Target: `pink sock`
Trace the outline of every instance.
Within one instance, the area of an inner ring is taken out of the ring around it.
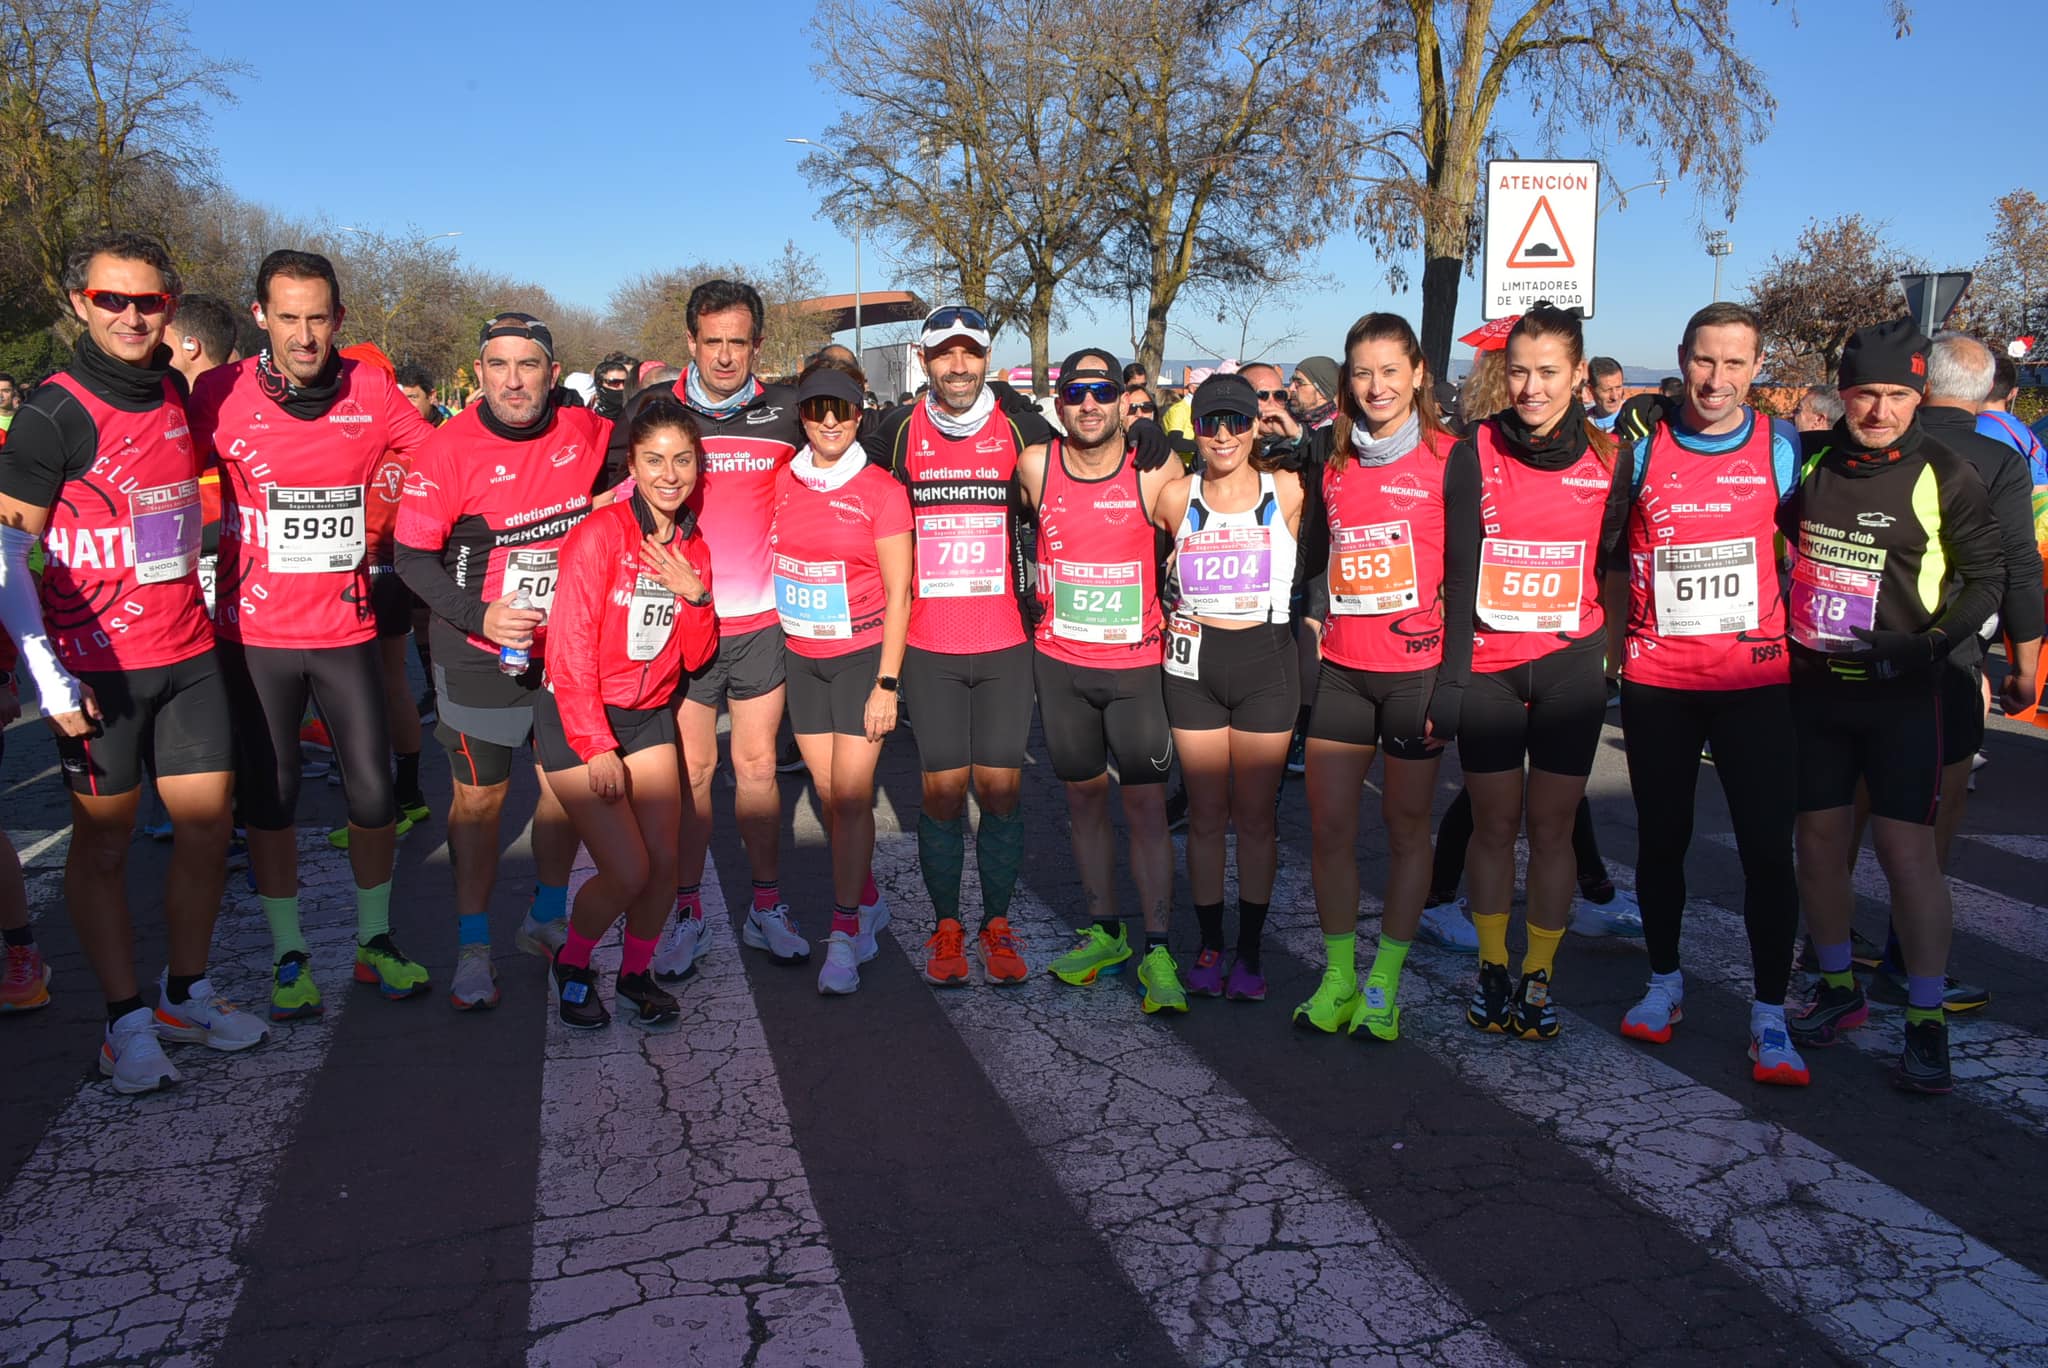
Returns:
[[[656,939],[642,939],[628,933],[623,935],[623,951],[620,971],[622,975],[644,974],[648,971],[657,946]]]
[[[565,943],[559,953],[561,963],[574,968],[588,968],[597,941],[581,934],[571,925],[568,929]]]
[[[850,908],[835,906],[830,927],[832,933],[844,932],[850,936],[857,935],[861,929],[857,908]]]
[[[779,890],[779,881],[764,882],[756,880],[753,884],[753,909],[765,912],[771,910],[782,901]]]
[[[861,898],[861,906],[873,906],[879,901],[880,895],[871,871],[867,875]]]
[[[676,894],[675,909],[678,917],[688,917],[701,921],[704,915],[701,898],[700,885],[693,884],[688,886],[679,886]]]

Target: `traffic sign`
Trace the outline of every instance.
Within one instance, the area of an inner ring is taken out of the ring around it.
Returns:
[[[1903,289],[1908,309],[1923,333],[1932,336],[1950,316],[1973,279],[1972,272],[1900,273],[1897,278]]]
[[[1486,167],[1486,220],[1483,282],[1483,317],[1489,320],[1519,315],[1542,299],[1592,318],[1594,310],[1594,266],[1600,168],[1598,162],[1493,160]]]

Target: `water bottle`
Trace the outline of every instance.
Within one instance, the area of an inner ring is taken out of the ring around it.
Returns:
[[[524,674],[530,666],[530,647],[501,646],[499,654],[501,673],[516,677]],[[523,611],[532,610],[533,604],[527,591],[522,588],[510,605],[513,609]]]

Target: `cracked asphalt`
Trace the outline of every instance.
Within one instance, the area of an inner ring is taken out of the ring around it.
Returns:
[[[2048,891],[2048,804],[2036,790],[2048,735],[1995,719],[1958,857],[1956,973],[1992,987],[1992,1007],[1953,1026],[1958,1091],[1946,1100],[1905,1097],[1887,1086],[1902,1016],[1884,1004],[1845,1047],[1811,1053],[1812,1089],[1765,1089],[1748,1080],[1740,874],[1711,765],[1703,771],[1685,931],[1686,1017],[1670,1046],[1646,1048],[1614,1032],[1647,972],[1638,943],[1568,937],[1559,964],[1560,1040],[1539,1045],[1474,1034],[1460,1020],[1471,961],[1418,946],[1403,985],[1402,1041],[1392,1047],[1296,1033],[1287,1018],[1320,972],[1300,783],[1287,785],[1263,1004],[1199,1000],[1183,1019],[1144,1018],[1129,974],[1075,990],[1041,974],[1020,988],[933,990],[918,977],[928,922],[915,853],[917,766],[908,734],[884,754],[876,872],[895,917],[853,998],[820,998],[812,966],[784,968],[738,946],[749,877],[721,781],[708,945],[673,1031],[571,1033],[555,1022],[544,964],[511,948],[532,878],[524,837],[508,820],[504,872],[491,912],[504,1002],[488,1015],[450,1012],[442,992],[455,948],[441,819],[403,843],[393,930],[437,978],[433,995],[393,1004],[348,981],[353,908],[344,858],[324,843],[340,790],[312,780],[303,848],[306,924],[328,1013],[238,1057],[175,1047],[186,1084],[162,1097],[121,1099],[93,1071],[101,1005],[61,909],[63,798],[40,722],[14,727],[0,772],[0,812],[23,851],[56,1003],[0,1023],[0,1364],[1100,1365],[2048,1363]],[[1026,773],[1031,845],[1013,917],[1035,968],[1062,950],[1080,915],[1059,788],[1042,763]],[[786,776],[784,889],[808,935],[823,933],[827,854],[809,786]],[[236,870],[212,968],[224,994],[261,1010],[269,949],[258,906]],[[1633,884],[1634,833],[1616,729],[1609,728],[1591,789],[1602,845],[1618,883]],[[159,968],[165,848],[139,838],[132,851],[139,965]],[[1369,798],[1359,844],[1369,945],[1387,856]],[[1882,935],[1883,885],[1867,859],[1858,883],[1860,928]],[[1196,941],[1183,881],[1174,942],[1185,963]],[[446,765],[429,751],[427,793],[445,811]],[[531,812],[531,774],[516,777],[511,812]]]

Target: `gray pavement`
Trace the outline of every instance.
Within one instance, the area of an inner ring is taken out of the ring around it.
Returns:
[[[1287,1017],[1320,972],[1300,782],[1287,784],[1264,1004],[1199,1001],[1185,1019],[1143,1018],[1129,975],[1073,990],[1041,974],[1019,989],[932,990],[917,975],[929,917],[915,863],[916,749],[906,733],[885,752],[876,871],[897,919],[853,998],[821,999],[812,967],[782,968],[737,944],[749,880],[722,779],[708,908],[715,932],[676,1032],[571,1034],[556,1024],[544,964],[511,948],[532,868],[514,821],[492,916],[504,1001],[494,1014],[454,1013],[442,994],[455,946],[442,818],[404,842],[392,919],[399,942],[436,972],[433,996],[394,1004],[347,980],[352,910],[345,860],[320,838],[342,812],[339,789],[309,782],[305,919],[330,1011],[241,1057],[177,1047],[187,1085],[166,1097],[119,1099],[92,1072],[101,1006],[61,908],[64,799],[40,721],[9,729],[0,814],[23,852],[57,1002],[0,1024],[0,1363],[631,1364],[2048,1363],[2048,997],[2039,986],[2048,955],[2048,804],[2038,790],[2048,733],[1995,720],[1958,859],[1956,973],[1992,986],[1992,1007],[1953,1025],[1959,1089],[1947,1100],[1904,1097],[1886,1085],[1900,1020],[1881,1008],[1853,1045],[1810,1053],[1810,1090],[1764,1089],[1748,1080],[1740,874],[1718,785],[1706,766],[1689,880],[1686,1018],[1669,1047],[1637,1046],[1613,1030],[1647,973],[1639,943],[1568,937],[1558,965],[1564,1035],[1544,1046],[1475,1035],[1459,1019],[1471,961],[1421,947],[1410,957],[1400,1043],[1389,1048],[1295,1033]],[[1042,762],[1026,774],[1032,842],[1014,917],[1035,968],[1063,949],[1080,916],[1058,787]],[[783,887],[807,933],[820,936],[828,910],[826,851],[809,785],[787,777]],[[218,936],[215,981],[251,1009],[266,1002],[267,941],[256,900],[236,870]],[[1624,887],[1636,852],[1618,730],[1609,727],[1591,791],[1604,854]],[[141,967],[159,968],[165,847],[138,838],[132,861]],[[1385,869],[1385,839],[1369,814],[1360,838],[1369,941]],[[1882,882],[1864,877],[1858,925],[1882,936]],[[1193,956],[1193,915],[1181,886],[1174,945]],[[445,812],[447,768],[430,750],[426,791]],[[514,813],[531,812],[531,772],[515,780]]]

